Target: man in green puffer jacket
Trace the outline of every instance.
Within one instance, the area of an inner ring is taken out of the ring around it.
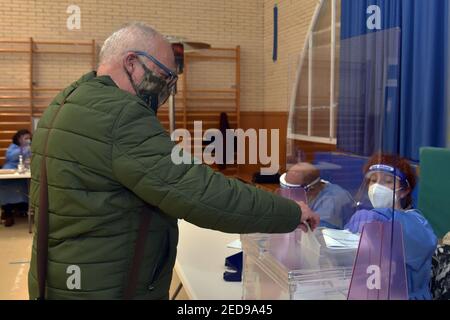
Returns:
[[[167,98],[167,91],[176,81],[174,57],[170,44],[156,31],[140,22],[126,26],[111,35],[102,46],[98,71],[86,74],[60,93],[49,106],[39,122],[32,144],[32,161],[31,204],[35,211],[36,221],[29,278],[29,299],[167,299],[175,260],[178,237],[177,219],[182,219],[201,227],[232,233],[284,233],[294,231],[302,221],[316,227],[319,218],[306,206],[225,177],[205,165],[174,164],[170,158],[174,144],[156,117],[156,110]],[[44,276],[38,276],[38,261],[44,261]],[[39,277],[45,290],[44,296],[39,293]],[[45,239],[45,250],[37,249],[41,239]],[[48,217],[48,223],[41,222],[44,217]]]

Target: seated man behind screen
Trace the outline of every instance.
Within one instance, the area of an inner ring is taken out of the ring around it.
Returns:
[[[303,188],[306,192],[308,204],[311,209],[320,215],[321,220],[320,225],[328,228],[343,229],[343,227],[350,219],[354,211],[354,200],[348,192],[339,186],[331,183],[320,178],[320,172],[314,165],[303,162],[295,165],[290,168],[287,173],[283,174],[280,178],[280,184],[282,188]]]

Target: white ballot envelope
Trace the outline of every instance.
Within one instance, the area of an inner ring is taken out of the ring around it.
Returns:
[[[360,238],[360,234],[354,234],[347,230],[339,230],[324,228],[322,232],[327,248],[332,249],[340,250],[347,249],[357,249],[359,244]]]

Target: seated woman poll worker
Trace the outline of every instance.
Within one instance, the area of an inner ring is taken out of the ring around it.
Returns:
[[[431,226],[418,210],[412,207],[412,197],[411,193],[416,184],[416,177],[413,169],[406,159],[394,155],[376,154],[369,159],[364,169],[365,175],[365,181],[361,190],[363,195],[368,197],[373,208],[369,210],[365,209],[359,210],[354,214],[345,228],[354,233],[361,233],[364,225],[374,221],[389,221],[393,219],[401,224],[404,239],[405,255],[409,299],[431,299],[430,285],[432,256],[437,244],[437,238]]]
[[[2,220],[4,220],[4,227],[11,227],[14,223],[14,212],[17,212],[21,215],[26,215],[28,207],[28,182],[22,179],[13,179],[9,180],[0,180],[0,204],[2,207]],[[21,155],[24,164],[28,164],[31,157],[31,132],[25,128],[17,131],[12,138],[12,142],[6,151],[5,157],[6,159],[2,169],[17,169]]]

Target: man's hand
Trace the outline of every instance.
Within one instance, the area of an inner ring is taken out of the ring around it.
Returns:
[[[320,221],[320,216],[314,212],[303,202],[297,202],[301,209],[301,223],[299,227],[305,232],[308,232],[307,227],[302,223],[306,223],[310,226],[311,230],[313,230],[319,225]]]

